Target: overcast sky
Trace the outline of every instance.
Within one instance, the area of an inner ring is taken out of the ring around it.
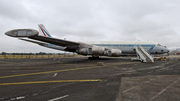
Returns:
[[[24,28],[30,28],[38,30],[38,24],[42,24],[46,27],[53,37],[75,41],[134,41],[140,40],[143,41],[150,41],[157,42],[168,47],[180,46],[180,0],[0,0],[0,52],[55,52],[59,52],[59,51],[42,47],[35,44],[22,41],[15,38],[9,37],[4,34],[8,30]]]

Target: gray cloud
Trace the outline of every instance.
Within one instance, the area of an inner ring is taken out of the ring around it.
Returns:
[[[179,46],[180,28],[180,12],[180,1],[176,0],[157,0],[155,1],[149,0],[91,0],[30,0],[0,0],[0,36],[0,52],[4,51],[11,52],[19,52],[23,51],[30,52],[37,52],[41,51],[52,52],[57,52],[59,51],[44,48],[34,44],[26,42],[13,38],[4,35],[5,32],[12,29],[23,28],[29,28],[38,29],[37,24],[44,24],[49,31],[52,35],[54,37],[76,41],[135,41],[139,40],[146,41],[154,41],[160,43],[169,47]]]

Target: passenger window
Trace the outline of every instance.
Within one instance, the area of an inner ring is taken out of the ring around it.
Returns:
[[[24,30],[19,30],[18,32],[18,36],[25,36],[26,35],[26,31]]]
[[[27,35],[31,35],[32,33],[32,31],[27,31]]]
[[[157,44],[158,46],[162,46],[163,45]]]

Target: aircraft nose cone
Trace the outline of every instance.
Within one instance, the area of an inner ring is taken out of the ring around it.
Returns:
[[[166,52],[169,53],[171,51],[168,49],[166,49]]]
[[[9,32],[5,32],[5,36],[6,35],[10,36],[10,32],[8,31]]]

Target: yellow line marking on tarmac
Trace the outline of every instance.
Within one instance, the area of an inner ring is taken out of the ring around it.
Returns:
[[[33,84],[46,83],[57,83],[62,82],[60,83],[65,82],[92,82],[103,81],[105,80],[97,79],[88,79],[86,80],[62,80],[48,81],[38,81],[26,82],[22,82],[8,83],[0,83],[0,85],[16,85],[29,84]]]
[[[80,68],[70,69],[66,69],[53,71],[41,72],[33,73],[23,74],[15,75],[5,76],[1,76],[0,78],[4,78],[15,77],[22,76],[35,75],[39,74],[52,73],[57,72],[70,71],[76,70],[87,69],[99,67],[101,66],[96,66],[94,67]]]
[[[23,69],[36,68],[43,68],[41,67],[8,67],[6,68],[0,68],[1,69]]]
[[[33,75],[42,74],[49,73],[53,73],[57,72],[55,73],[59,72],[70,71],[80,70],[87,69],[97,68],[110,66],[119,65],[129,64],[138,63],[138,62],[125,62],[127,63],[122,63],[109,65],[101,66],[97,66],[89,67],[81,68],[67,69],[59,70],[51,71],[43,72],[31,73],[25,74],[13,75],[5,76],[1,76],[0,78],[5,78],[15,77],[24,76]],[[139,63],[140,63],[141,62],[139,62]]]
[[[7,68],[4,67],[2,68],[0,68],[1,69],[24,69],[37,68],[43,68],[41,67],[5,67]],[[65,67],[70,67],[68,66],[55,66],[53,67],[45,67],[48,68],[57,68],[60,67],[58,68]]]
[[[73,67],[71,66],[78,67],[83,67],[87,66],[85,67],[92,66],[96,66],[94,65],[71,65],[67,66],[60,66],[48,67],[45,68],[55,68],[68,67]]]
[[[4,67],[0,68],[1,69],[24,69],[37,68],[43,68],[41,67]],[[68,66],[60,66],[48,67],[45,68],[55,68],[68,67],[73,66],[75,65],[70,65]],[[79,67],[88,66],[86,67],[90,66],[94,66],[92,65],[76,65]]]

